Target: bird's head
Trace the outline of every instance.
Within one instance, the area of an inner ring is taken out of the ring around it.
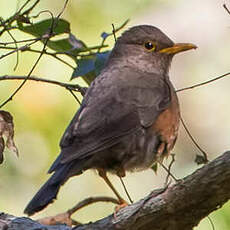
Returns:
[[[152,72],[160,74],[167,74],[169,69],[172,58],[175,54],[188,50],[196,48],[196,46],[190,43],[175,43],[166,35],[159,29],[153,26],[147,25],[140,25],[131,28],[123,33],[118,39],[111,55],[111,60],[117,60],[117,62],[122,61],[124,65],[130,65],[135,68],[143,70],[143,71]]]

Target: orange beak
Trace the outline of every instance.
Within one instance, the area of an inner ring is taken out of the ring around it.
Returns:
[[[160,50],[159,53],[174,54],[175,54],[185,51],[192,49],[196,49],[197,47],[196,45],[189,43],[177,43],[175,44],[171,47],[165,48]]]

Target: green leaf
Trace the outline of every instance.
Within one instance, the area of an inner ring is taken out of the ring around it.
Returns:
[[[70,23],[67,21],[63,19],[55,19],[54,22],[51,20],[53,19],[47,19],[34,24],[28,26],[28,25],[24,26],[24,25],[25,24],[18,20],[17,22],[20,30],[26,33],[28,33],[36,37],[40,37],[45,34],[48,33],[51,28],[52,24],[53,23],[53,31],[55,35],[65,34],[69,34],[69,36],[70,37],[61,39],[55,40],[49,40],[47,44],[48,47],[53,50],[67,55],[76,60],[76,55],[77,57],[78,53],[87,48],[85,44],[80,40],[77,39],[74,35],[70,33]],[[44,39],[40,41],[44,43]]]
[[[155,173],[157,173],[158,167],[158,163],[154,163],[151,168]]]
[[[66,52],[72,49],[72,47],[70,43],[69,44],[68,39],[59,39],[61,40],[52,41],[48,41],[48,42],[47,46],[52,49],[58,52]]]
[[[51,28],[52,24],[53,26],[53,32],[57,35],[58,35],[66,33],[70,33],[70,23],[67,21],[63,19],[58,19],[58,21],[56,17],[56,19],[47,19],[33,24],[24,26],[23,23],[22,23],[18,21],[18,28],[22,31],[30,34],[36,37],[40,37],[47,33]]]

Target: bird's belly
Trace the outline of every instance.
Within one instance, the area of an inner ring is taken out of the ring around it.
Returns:
[[[146,169],[152,166],[157,161],[162,161],[164,157],[168,155],[173,147],[176,141],[179,124],[179,108],[176,100],[172,103],[170,107],[163,112],[157,119],[151,127],[147,128],[141,128],[130,134],[124,137],[116,144],[105,150],[100,153],[96,154],[96,161],[94,161],[92,165],[97,166],[94,168],[102,168],[113,173],[120,175],[120,176],[125,175],[125,171],[138,171]]]
[[[156,160],[157,147],[160,140],[158,136],[151,132],[151,134],[147,129],[141,128],[135,132],[124,137],[118,143],[103,151],[96,153],[90,164],[95,167],[91,167],[96,169],[101,168],[112,173],[118,174],[122,176],[125,174],[125,171],[139,171],[147,168],[151,166]]]
[[[141,136],[137,137],[136,144],[133,149],[133,151],[128,153],[126,157],[130,159],[129,160],[123,162],[123,166],[126,171],[140,171],[149,168],[156,160],[157,147],[159,144],[160,139],[159,138],[155,133],[149,133],[146,129],[145,132],[143,136]]]

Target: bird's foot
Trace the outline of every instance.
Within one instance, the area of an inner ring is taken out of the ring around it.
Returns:
[[[119,206],[118,204],[115,208],[114,215],[115,220],[117,217],[117,213],[122,209],[129,205],[128,202],[122,199],[119,201]]]

